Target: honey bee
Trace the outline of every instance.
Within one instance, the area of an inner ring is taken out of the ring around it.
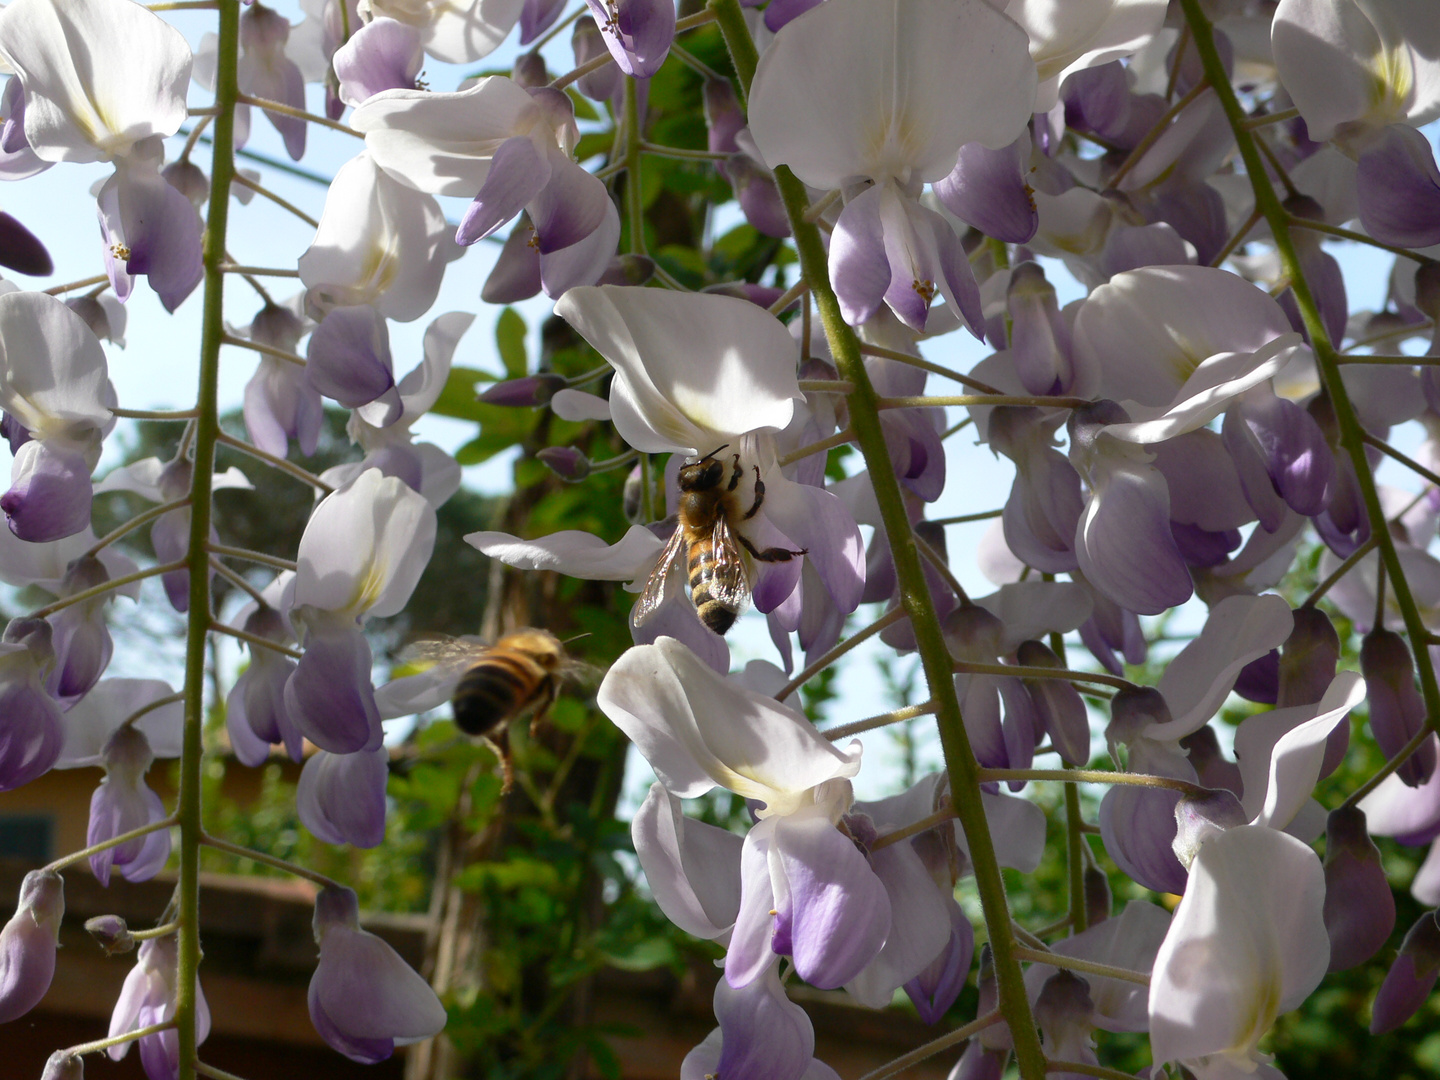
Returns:
[[[436,665],[462,669],[451,698],[453,719],[459,730],[490,745],[500,759],[504,773],[504,792],[511,790],[514,772],[509,749],[509,722],[529,714],[533,736],[558,697],[563,681],[587,677],[592,671],[589,665],[568,656],[563,643],[549,631],[526,627],[500,637],[490,645],[475,637],[449,638],[421,641],[406,651],[407,658],[432,661]]]
[[[663,600],[668,571],[683,549],[686,553],[691,597],[701,622],[718,636],[726,633],[749,604],[752,589],[750,560],[781,563],[808,552],[775,547],[759,549],[738,530],[738,522],[751,520],[763,505],[765,488],[757,465],[752,506],[742,512],[735,492],[744,474],[738,453],[733,455],[727,484],[725,462],[716,456],[727,447],[723,446],[680,468],[678,475],[680,494],[676,528],[644,586],[636,611],[636,624],[642,623],[656,612]]]

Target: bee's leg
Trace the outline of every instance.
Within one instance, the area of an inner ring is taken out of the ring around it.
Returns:
[[[795,557],[807,554],[809,549],[794,550],[777,547],[762,549],[756,548],[752,542],[737,530],[734,534],[739,541],[756,560],[767,562],[785,562]]]
[[[503,727],[496,737],[481,736],[480,741],[490,749],[498,758],[502,768],[502,783],[501,796],[508,795],[514,787],[515,774],[513,762],[509,751],[508,740],[508,730]]]
[[[743,476],[743,470],[739,463],[741,456],[737,453],[733,455],[733,469],[730,481],[726,491],[734,491]]]
[[[559,694],[559,681],[551,677],[547,677],[538,697],[538,706],[532,715],[529,727],[529,734],[532,739],[536,736],[539,729],[548,719],[549,710],[557,701]]]
[[[744,520],[750,520],[759,510],[764,503],[765,487],[758,466],[754,466],[755,474],[754,499],[752,505],[744,515]],[[732,490],[734,485],[732,482]]]

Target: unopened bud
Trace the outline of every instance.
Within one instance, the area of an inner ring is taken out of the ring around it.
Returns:
[[[268,302],[252,319],[250,330],[250,340],[289,352],[294,352],[297,344],[304,331],[304,322],[296,313],[287,307]]]
[[[923,1021],[928,1024],[937,1023],[958,998],[966,983],[974,952],[974,934],[970,923],[954,901],[949,904],[951,916],[951,935],[945,947],[925,969],[903,986]]]
[[[1372,1035],[1384,1034],[1398,1027],[1417,1011],[1428,997],[1440,973],[1440,924],[1436,920],[1436,911],[1430,911],[1423,914],[1409,930],[1375,998],[1370,1029]]]
[[[8,623],[3,634],[4,643],[21,645],[30,651],[39,670],[45,671],[55,662],[55,655],[52,639],[52,627],[45,619],[30,617],[17,617]]]
[[[999,655],[1005,628],[1000,619],[985,609],[975,605],[959,608],[949,613],[942,622],[942,634],[951,656],[956,660],[995,664]]]
[[[1228,790],[1240,795],[1243,790],[1243,781],[1238,766],[1223,756],[1214,728],[1207,724],[1180,741],[1180,746],[1186,750],[1189,762],[1195,770],[1200,784],[1207,788]]]
[[[1011,319],[1010,344],[1016,372],[1027,391],[1033,394],[1049,394],[1064,391],[1073,379],[1070,331],[1060,312],[1054,287],[1046,278],[1044,270],[1036,262],[1024,262],[1013,269],[1006,298],[1007,311]]]
[[[522,87],[527,88],[545,86],[551,81],[547,71],[544,59],[536,52],[532,51],[517,56],[512,69],[512,80]]]
[[[1071,972],[1060,970],[1046,980],[1035,1002],[1034,1016],[1044,1038],[1047,1054],[1056,1058],[1070,1060],[1083,1060],[1095,1010],[1087,981]]]
[[[41,1080],[83,1080],[84,1073],[82,1057],[65,1050],[57,1050],[50,1056],[45,1065]]]
[[[124,919],[115,915],[101,915],[85,921],[85,929],[108,956],[130,952],[135,946],[135,942]]]
[[[537,452],[534,456],[567,482],[580,482],[590,475],[591,463],[588,457],[576,448],[566,447],[547,447]]]
[[[1050,735],[1052,744],[1063,760],[1073,766],[1085,766],[1090,759],[1090,731],[1088,711],[1078,692],[1071,683],[1062,679],[1024,679],[1024,684],[1032,699],[1045,730]],[[1021,643],[1017,650],[1017,660],[1023,666],[1061,670],[1064,666],[1056,654],[1042,642],[1029,640]]]
[[[1097,867],[1087,865],[1083,874],[1083,894],[1088,924],[1092,926],[1110,917],[1112,906],[1112,894],[1107,875]]]
[[[627,520],[633,523],[638,523],[643,512],[644,492],[644,473],[640,464],[636,464],[625,480],[622,497],[622,510]]]
[[[1158,690],[1148,687],[1139,686],[1119,690],[1111,700],[1111,718],[1105,733],[1114,760],[1119,761],[1118,746],[1131,744],[1149,725],[1169,723],[1172,719],[1167,703]]]
[[[1280,708],[1318,703],[1334,677],[1340,654],[1339,638],[1328,616],[1316,607],[1303,606],[1294,610],[1294,624],[1291,634],[1284,644],[1281,654],[1276,706]]]
[[[1409,649],[1401,636],[1393,631],[1377,629],[1367,634],[1362,642],[1360,658],[1361,670],[1366,680],[1370,709],[1370,725],[1377,744],[1387,758],[1393,757],[1424,727],[1426,712],[1414,680],[1414,667]],[[1435,768],[1436,756],[1433,741],[1425,744],[1399,767],[1397,774],[1409,787],[1418,787],[1429,779]]]
[[[67,300],[66,305],[83,319],[97,339],[123,345],[124,311],[120,308],[120,317],[112,322],[111,313],[96,296],[78,296]]]
[[[630,253],[625,253],[613,257],[597,282],[597,285],[639,286],[645,284],[655,275],[655,261],[647,256]]]
[[[557,391],[568,385],[563,377],[552,374],[538,374],[497,382],[478,396],[480,401],[488,404],[512,407],[538,407],[546,404]]]
[[[43,243],[24,225],[10,214],[0,211],[0,265],[30,276],[46,276],[53,272],[53,261]]]
[[[209,198],[210,180],[201,169],[188,159],[181,159],[166,165],[161,171],[162,176],[170,186],[181,193],[198,211]]]
[[[571,42],[576,67],[582,66],[589,61],[608,52],[608,47],[599,26],[591,16],[585,15],[575,21]],[[577,89],[591,100],[606,101],[617,92],[622,84],[623,74],[617,65],[608,64],[576,80]]]
[[[1416,273],[1414,281],[1415,291],[1415,307],[1435,322],[1440,323],[1440,263],[1430,262],[1422,265]]]
[[[1323,915],[1331,946],[1329,971],[1343,971],[1363,963],[1376,953],[1388,939],[1396,919],[1394,898],[1381,863],[1379,851],[1369,836],[1364,812],[1356,807],[1343,806],[1328,814],[1324,871],[1326,887]]]
[[[1230,791],[1213,791],[1201,796],[1183,796],[1175,806],[1177,829],[1172,848],[1178,860],[1188,870],[1200,848],[1207,839],[1230,828],[1246,824],[1248,818],[1238,798]]]
[[[978,998],[977,1015],[985,1016],[999,1009],[999,995],[991,947],[988,942],[981,946],[977,980]],[[1005,1051],[1013,1048],[1013,1038],[1007,1023],[1002,1021],[984,1029],[977,1040],[988,1050]]]

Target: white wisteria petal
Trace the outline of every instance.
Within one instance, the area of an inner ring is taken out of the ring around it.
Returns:
[[[328,190],[324,210],[313,242],[297,263],[302,282],[316,294],[325,307],[370,304],[388,318],[403,322],[421,317],[435,301],[449,256],[455,248],[452,232],[436,199],[399,181],[379,167],[371,154],[363,151],[339,169]]]
[[[597,420],[607,421],[611,419],[611,412],[608,400],[597,395],[569,388],[565,388],[556,392],[549,403],[552,410],[562,419],[574,422]]]
[[[1168,405],[1160,408],[1148,408],[1125,402],[1132,423],[1108,425],[1105,435],[1125,441],[1141,444],[1162,442],[1201,428],[1226,409],[1234,398],[1269,379],[1304,348],[1301,336],[1294,332],[1278,337],[1255,351],[1219,353],[1205,358],[1193,371]]]
[[[1326,885],[1320,860],[1308,846],[1283,832],[1256,826],[1237,826],[1204,840],[1192,864],[1188,884],[1156,959],[1150,986],[1149,1011],[1153,1059],[1158,1063],[1216,1055],[1247,1062],[1278,1014],[1297,1007],[1321,981],[1327,969],[1330,948],[1322,912]]]
[[[1403,0],[1281,0],[1274,13],[1271,36],[1275,65],[1281,81],[1304,119],[1310,139],[1323,142],[1354,127],[1375,129],[1400,121],[1419,127],[1440,116],[1440,24],[1431,5]]]
[[[483,553],[515,568],[552,570],[575,577],[593,580],[633,581],[647,574],[654,565],[664,544],[650,529],[634,524],[619,542],[613,545],[590,533],[576,530],[560,531],[535,540],[525,541],[505,533],[485,531],[467,534],[464,540]]]
[[[1043,810],[1028,799],[999,793],[993,794],[981,791],[981,800],[1000,866],[1017,869],[1022,874],[1032,873],[1039,865],[1045,846],[1046,820]],[[953,825],[957,846],[969,859],[969,847],[962,827],[958,821]]]
[[[13,292],[0,296],[0,406],[36,438],[82,439],[113,422],[111,413],[104,403],[109,389],[108,370],[104,350],[83,319],[57,298],[39,292]]]
[[[1131,55],[1147,44],[1164,23],[1168,0],[1009,0],[1003,10],[1027,32],[1040,83],[1033,111],[1045,113],[1056,104],[1059,84],[1071,73]]]
[[[761,817],[790,814],[804,804],[807,791],[828,780],[854,776],[860,768],[860,743],[843,752],[826,740],[804,716],[763,695],[729,684],[679,641],[663,637],[655,644],[628,649],[608,672],[596,696],[601,709],[635,744],[668,789],[679,798],[697,797],[717,785],[766,804]]]
[[[149,679],[116,678],[102,680],[65,713],[65,742],[55,768],[93,767],[101,765],[101,753],[110,736],[137,711],[174,694],[173,688],[163,680]],[[181,756],[184,711],[182,702],[176,701],[154,708],[135,722],[134,727],[146,736],[152,755],[157,758],[173,758]]]
[[[768,166],[787,165],[807,184],[826,189],[840,187],[846,179],[857,176],[913,182],[942,180],[955,165],[961,145],[974,141],[997,150],[1016,139],[1030,117],[1037,82],[1026,36],[1016,24],[982,0],[830,0],[785,25],[759,60],[749,105],[750,132]]]
[[[1398,837],[1408,844],[1427,843],[1440,833],[1440,768],[1428,780],[1417,788],[1410,787],[1397,775],[1392,773],[1373,791],[1360,801],[1359,808],[1366,814],[1369,830],[1373,835]]]
[[[747,432],[768,428],[783,429],[791,422],[796,401],[802,401],[796,374],[797,347],[785,325],[761,307],[732,297],[623,286],[571,288],[554,307],[616,370],[609,401],[616,429],[629,445],[643,452],[685,451],[702,454]]]
[[[522,87],[504,76],[483,77],[467,90],[451,93],[396,89],[373,96],[351,115],[350,125],[366,135],[366,147],[380,167],[410,186],[431,194],[473,198],[485,183],[494,153],[509,137],[531,133],[540,125],[549,134],[540,106]]]
[[[1205,360],[1222,353],[1253,353],[1293,330],[1283,311],[1267,293],[1234,274],[1210,267],[1148,267],[1119,274],[1095,289],[1080,308],[1073,328],[1073,344],[1081,363],[1100,372],[1099,396],[1167,409]]]
[[[1216,713],[1232,689],[1242,667],[1283,644],[1293,630],[1293,613],[1283,598],[1274,594],[1259,596],[1236,595],[1227,598],[1212,609],[1201,632],[1168,665],[1157,686],[1169,706],[1172,719],[1166,723],[1150,725],[1143,734],[1152,739],[1177,741],[1202,727]]]
[[[657,903],[669,919],[687,933],[710,940],[727,934],[739,913],[741,885],[740,867],[743,838],[714,826],[684,818],[680,801],[661,784],[655,783],[634,817],[631,829],[635,850]]]
[[[122,0],[14,0],[0,12],[0,54],[18,74],[25,93],[25,136],[37,156],[48,161],[98,161],[126,155],[142,138],[173,135],[187,118],[186,92],[191,76],[192,54],[184,35],[140,4]]]
[[[1328,736],[1365,697],[1366,683],[1355,671],[1342,671],[1336,675],[1318,705],[1300,707],[1314,715],[1298,723],[1278,717],[1291,709],[1280,709],[1250,717],[1242,723],[1234,741],[1244,786],[1243,808],[1252,818],[1251,824],[1282,830],[1287,828],[1308,800],[1320,776]]]
[[[404,607],[429,559],[436,535],[436,513],[424,497],[397,478],[384,476],[378,468],[363,472],[352,484],[327,496],[314,510],[299,544],[293,604],[357,617],[394,615]]]
[[[442,62],[454,64],[470,63],[490,53],[504,41],[519,19],[523,0],[362,0],[360,6],[366,19],[388,17],[415,27],[419,32],[426,52]]]

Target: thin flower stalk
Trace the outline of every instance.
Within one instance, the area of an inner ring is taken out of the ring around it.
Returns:
[[[859,1080],[887,1080],[914,1065],[963,1042],[989,1027],[1005,1019],[1002,1010],[995,1010],[934,1040],[882,1066],[863,1075]]]
[[[175,826],[179,821],[174,814],[161,821],[153,822],[110,838],[105,841],[71,853],[47,865],[44,870],[57,872],[77,863],[86,860],[92,855],[102,852],[155,832]]]
[[[107,594],[132,583],[186,568],[187,564],[183,559],[148,568],[108,580],[101,584],[62,598],[50,604],[34,610],[29,615],[33,618],[44,618],[73,605]]]

